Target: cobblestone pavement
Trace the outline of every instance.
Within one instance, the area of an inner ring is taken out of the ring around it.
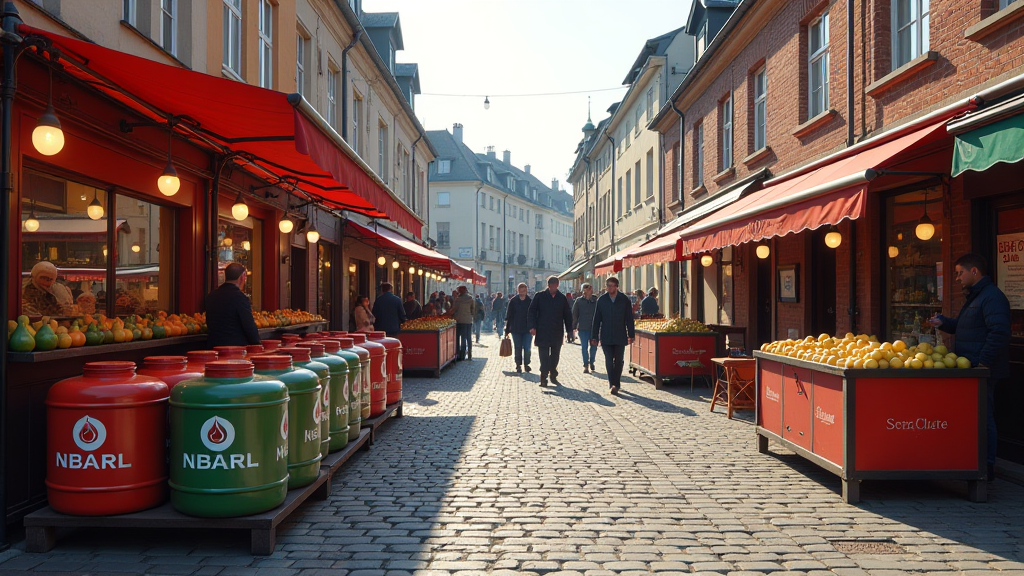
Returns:
[[[864,482],[862,505],[843,504],[838,479],[775,445],[770,455],[758,455],[751,423],[709,411],[706,388],[690,394],[688,384],[657,392],[650,383],[626,377],[621,398],[609,397],[601,357],[597,375],[583,375],[578,344],[563,348],[560,387],[539,388],[537,374],[517,375],[510,360],[497,357],[497,337],[485,335],[474,359],[445,370],[441,379],[405,379],[406,416],[384,425],[371,452],[360,452],[337,479],[329,501],[307,503],[280,532],[277,551],[267,558],[249,556],[247,534],[160,530],[75,532],[64,536],[54,551],[46,554],[24,554],[20,545],[0,557],[0,575],[37,574],[358,575],[392,574],[469,575],[484,572],[603,575],[660,573],[857,575],[890,576],[911,573],[1024,574],[1024,488],[999,479],[989,486],[989,503],[970,504],[964,483]]]

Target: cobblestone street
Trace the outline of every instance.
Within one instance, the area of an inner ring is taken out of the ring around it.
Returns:
[[[583,375],[578,344],[563,347],[559,387],[539,388],[535,353],[533,374],[517,375],[511,360],[499,358],[496,336],[485,335],[472,360],[447,369],[440,379],[405,379],[405,417],[384,425],[371,451],[359,453],[336,480],[330,500],[305,504],[280,531],[277,551],[267,558],[249,556],[246,533],[160,531],[81,531],[65,535],[50,554],[24,554],[22,543],[0,556],[0,575],[126,573],[219,575],[470,574],[478,571],[550,574],[788,573],[893,576],[907,572],[1024,574],[1024,488],[1001,479],[989,485],[989,503],[968,503],[965,483],[864,482],[862,505],[843,504],[838,478],[774,445],[769,455],[758,455],[749,411],[730,422],[722,412],[708,412],[708,389],[677,385],[656,392],[651,382],[625,377],[621,397],[608,396],[601,356],[596,375]]]

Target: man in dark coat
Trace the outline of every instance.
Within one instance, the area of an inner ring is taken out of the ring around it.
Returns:
[[[640,303],[640,315],[647,317],[658,315],[661,310],[657,301],[658,291],[656,287],[651,287],[647,295]]]
[[[414,320],[419,318],[423,315],[422,306],[415,297],[415,292],[410,291],[405,294],[406,299],[403,305],[408,320]]]
[[[505,322],[505,336],[511,335],[515,351],[516,373],[521,372],[525,360],[525,372],[531,372],[530,364],[532,343],[532,336],[529,326],[529,311],[533,300],[527,295],[528,289],[526,283],[520,283],[517,288],[517,295],[508,303]]]
[[[371,312],[375,319],[374,326],[376,330],[386,332],[387,336],[394,337],[400,330],[400,325],[406,321],[406,313],[401,299],[392,292],[392,287],[391,283],[383,282],[381,286],[381,294],[375,299]]]
[[[1010,307],[1007,297],[993,282],[987,274],[987,262],[982,256],[975,254],[965,254],[954,263],[955,278],[961,285],[966,296],[965,302],[957,318],[948,318],[938,314],[928,321],[942,331],[955,334],[955,353],[970,360],[972,366],[986,367],[991,371],[987,384],[988,404],[987,460],[989,481],[993,480],[997,445],[997,431],[994,416],[995,388],[1010,377],[1009,355],[1010,329]]]
[[[490,323],[493,327],[493,331],[500,334],[501,319],[504,318],[507,303],[501,292],[498,292],[491,304],[491,321]]]
[[[245,267],[238,263],[231,263],[225,269],[225,282],[205,297],[205,305],[208,334],[207,342],[210,348],[217,346],[243,346],[253,344],[259,344],[261,340],[252,313],[251,300],[240,290],[245,284],[247,275]]]
[[[609,277],[606,282],[607,293],[598,299],[594,316],[591,339],[591,344],[597,345],[598,340],[602,346],[611,394],[617,395],[621,386],[621,376],[624,365],[624,353],[626,346],[633,343],[635,335],[634,321],[630,299],[626,295],[619,292],[619,283],[617,278]]]
[[[557,380],[560,351],[565,335],[572,333],[572,316],[568,301],[562,292],[558,290],[559,281],[556,276],[550,276],[547,281],[548,289],[535,295],[529,308],[528,325],[537,345],[541,364],[540,370],[541,374],[540,386],[547,386],[549,374],[552,384],[561,385]]]

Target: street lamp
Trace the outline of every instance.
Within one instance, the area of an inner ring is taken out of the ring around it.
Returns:
[[[65,137],[53,106],[52,101],[53,86],[52,81],[52,66],[49,70],[49,91],[47,107],[43,114],[38,120],[37,125],[33,131],[32,136],[33,147],[41,154],[47,156],[55,155],[61,151],[65,143]]]

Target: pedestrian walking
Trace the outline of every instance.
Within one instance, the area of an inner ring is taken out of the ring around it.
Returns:
[[[486,317],[485,307],[480,295],[478,294],[475,298],[475,306],[473,329],[476,343],[480,343],[481,327]]]
[[[590,343],[596,306],[598,298],[594,295],[592,285],[586,282],[582,286],[583,294],[575,299],[572,307],[573,329],[578,332],[585,374],[595,371],[596,344]]]
[[[472,360],[472,327],[475,316],[475,301],[468,293],[468,289],[464,286],[460,286],[457,290],[458,297],[454,299],[450,315],[456,322],[457,361]]]
[[[625,347],[633,343],[635,335],[634,319],[629,298],[618,291],[619,281],[615,276],[608,278],[606,282],[607,293],[597,300],[590,343],[595,346],[600,342],[605,359],[606,370],[611,394],[618,395],[621,385],[621,376],[624,365],[624,355]]]
[[[524,364],[526,372],[531,372],[530,364],[532,348],[532,336],[529,326],[529,311],[533,300],[528,295],[528,289],[526,283],[520,283],[517,288],[517,294],[509,303],[507,307],[504,332],[506,336],[511,335],[514,344],[516,368],[516,372],[520,373]]]
[[[574,297],[571,291],[566,291],[566,298],[571,311],[574,303]],[[567,343],[575,343],[575,331],[570,331],[567,335],[566,339]]]
[[[392,292],[392,284],[385,282],[380,285],[381,293],[375,300],[372,307],[373,323],[376,330],[386,332],[387,336],[394,337],[400,330],[400,325],[406,321],[405,310],[401,299]]]
[[[500,334],[502,319],[505,317],[506,303],[501,292],[498,292],[491,304],[491,326],[493,326],[493,331]]]
[[[995,391],[998,386],[1004,385],[1010,374],[1009,358],[1010,328],[1010,306],[1007,298],[987,274],[987,262],[982,256],[968,253],[958,258],[954,267],[955,280],[960,283],[966,298],[959,315],[954,319],[938,314],[929,319],[928,323],[945,332],[955,334],[954,353],[966,357],[973,366],[988,367],[990,374],[987,384],[987,471],[989,481],[994,480],[994,468],[998,443],[996,423],[994,417]]]
[[[656,287],[651,287],[648,292],[648,294],[640,303],[640,313],[642,317],[650,317],[658,315],[660,312],[660,308],[657,299],[658,291]]]
[[[559,279],[555,276],[550,276],[547,281],[548,290],[539,293],[533,298],[529,310],[529,328],[537,346],[541,365],[540,369],[541,375],[540,383],[542,387],[547,385],[549,376],[552,384],[560,385],[557,379],[560,350],[566,333],[572,333],[572,314],[564,294],[558,289]]]

